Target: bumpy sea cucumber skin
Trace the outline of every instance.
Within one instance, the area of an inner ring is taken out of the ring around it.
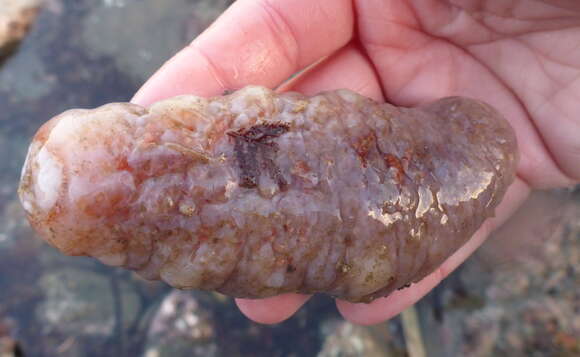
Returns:
[[[31,223],[44,239],[67,254],[93,256],[107,264],[129,268],[150,279],[162,279],[174,287],[215,290],[236,297],[262,298],[286,292],[325,293],[354,302],[369,301],[423,278],[467,241],[487,217],[491,216],[514,177],[518,158],[516,139],[510,125],[490,106],[468,98],[450,97],[413,110],[376,102],[344,89],[308,97],[295,93],[278,94],[264,88],[251,86],[225,96],[206,99],[193,96],[181,96],[155,103],[149,110],[129,103],[109,104],[93,110],[70,110],[46,123],[35,136],[24,167],[19,193]]]

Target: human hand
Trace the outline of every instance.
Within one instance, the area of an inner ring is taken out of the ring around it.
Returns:
[[[487,221],[469,241],[434,272],[416,284],[368,304],[355,304],[337,300],[337,305],[344,318],[359,324],[377,323],[392,317],[419,300],[477,249],[493,229],[507,219],[527,197],[531,189],[562,187],[580,182],[580,10],[580,3],[574,0],[320,0],[239,0],[199,37],[164,65],[137,93],[132,102],[146,105],[164,98],[187,93],[208,96],[252,84],[291,89],[307,94],[333,89],[348,88],[380,101],[409,106],[451,95],[462,95],[481,99],[491,104],[504,114],[516,131],[521,156],[517,177],[496,213],[496,217]],[[263,323],[276,323],[288,318],[307,301],[308,295],[286,294],[262,300],[236,299],[240,310],[251,319]],[[291,75],[314,63],[318,63],[290,82],[283,84]]]

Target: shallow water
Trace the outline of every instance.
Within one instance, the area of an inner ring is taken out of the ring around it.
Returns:
[[[230,3],[225,0],[47,0],[31,32],[10,57],[0,62],[0,283],[0,357],[14,355],[15,344],[27,356],[402,356],[412,353],[400,318],[372,327],[358,327],[343,321],[328,297],[315,297],[294,318],[275,326],[263,326],[250,322],[239,313],[231,299],[217,294],[176,291],[161,283],[146,282],[129,272],[104,266],[89,258],[63,256],[34,236],[26,221],[16,195],[19,174],[31,136],[45,120],[71,107],[93,107],[112,101],[127,101],[137,89],[164,61],[198,34]],[[580,194],[569,191],[536,194],[517,216],[484,245],[480,251],[439,287],[416,306],[424,346],[429,356],[494,355],[573,355],[580,352],[580,222]]]

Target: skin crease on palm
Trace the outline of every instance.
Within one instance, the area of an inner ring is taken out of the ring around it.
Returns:
[[[379,101],[387,101],[397,105],[411,106],[449,95],[462,95],[484,100],[496,107],[510,122],[516,131],[521,155],[517,178],[496,213],[496,217],[487,221],[471,240],[445,262],[440,268],[418,283],[368,304],[355,304],[337,300],[337,308],[346,319],[359,324],[373,324],[387,320],[418,301],[476,250],[493,229],[510,217],[533,189],[564,187],[580,183],[580,40],[580,1],[570,0],[238,0],[209,28],[164,65],[137,93],[132,102],[146,105],[161,99],[185,93],[208,96],[254,84],[313,94],[323,90],[348,88]],[[262,300],[237,299],[240,310],[252,320],[263,323],[276,323],[291,317],[308,299],[307,295],[287,294]],[[290,82],[285,80],[302,69],[301,74]]]

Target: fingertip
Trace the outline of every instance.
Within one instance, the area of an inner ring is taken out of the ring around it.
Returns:
[[[336,300],[337,308],[343,317],[350,322],[360,325],[372,325],[381,323],[394,317],[404,310],[415,304],[418,301],[440,282],[436,274],[432,273],[418,283],[411,286],[411,287],[396,291],[392,293],[387,297],[379,298],[370,303],[353,303],[341,300]]]
[[[162,67],[139,91],[132,100],[134,103],[146,106],[161,99],[183,94],[193,94],[202,96],[217,95],[225,89],[237,89],[249,84],[262,85],[270,88],[275,87],[296,72],[343,47],[352,37],[354,19],[351,0],[327,0],[321,1],[293,0],[291,1],[237,1],[208,29],[166,63]]]
[[[336,305],[339,312],[346,320],[354,324],[361,325],[373,325],[389,319],[390,318],[389,314],[385,313],[375,314],[377,313],[370,313],[376,306],[379,300],[375,300],[372,304],[356,303],[352,303],[341,300],[336,300]]]
[[[291,317],[299,308],[303,306],[310,297],[309,295],[295,294],[285,294],[263,299],[236,299],[236,304],[242,313],[251,320],[263,324],[277,324]]]
[[[213,66],[207,57],[202,54],[196,46],[191,45],[185,47],[163,65],[138,91],[131,100],[132,103],[147,106],[157,101],[183,94],[192,94],[202,96],[211,96],[220,94],[226,89],[232,88],[226,77]]]

